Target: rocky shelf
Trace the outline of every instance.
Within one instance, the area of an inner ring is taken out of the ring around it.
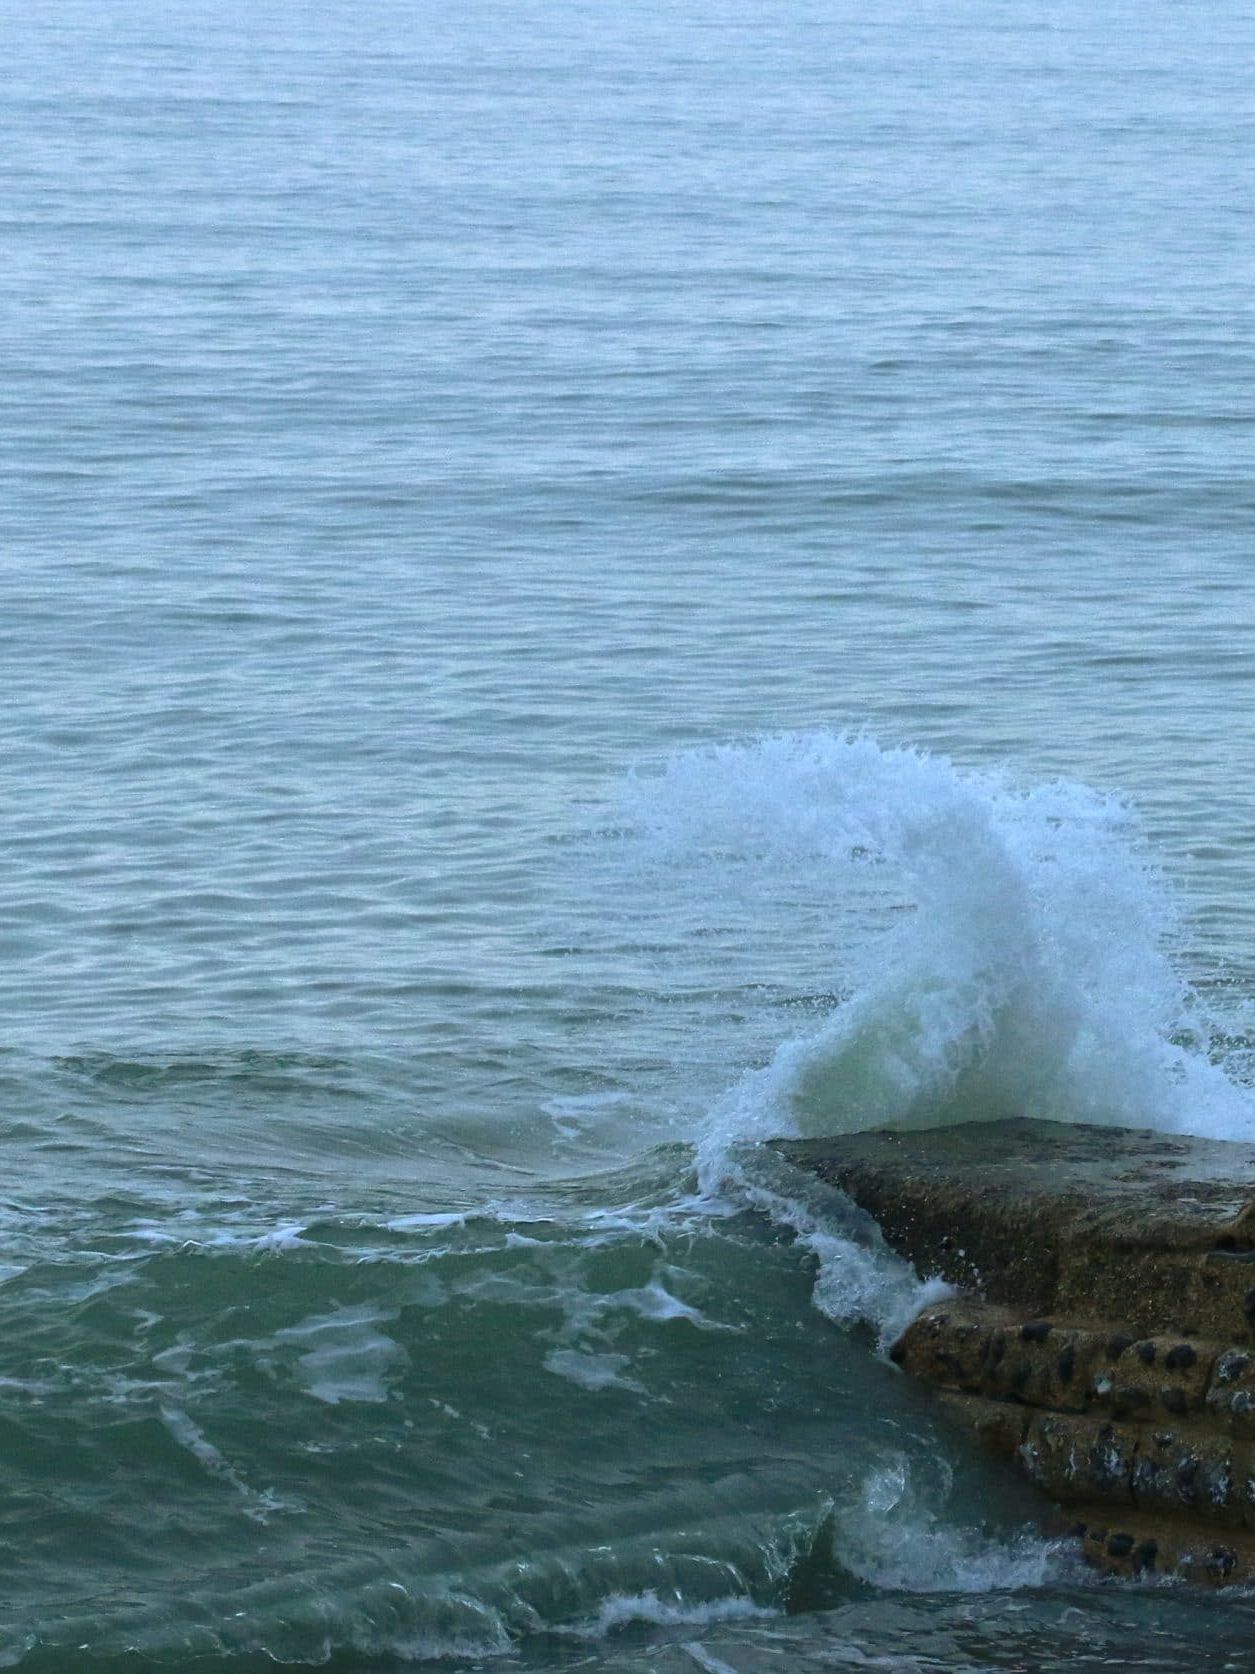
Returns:
[[[1021,1467],[1066,1513],[1092,1561],[1117,1573],[1170,1572],[1210,1582],[1255,1581],[1255,1147],[1118,1128],[1012,1120],[914,1132],[872,1132],[819,1140],[776,1142],[785,1157],[844,1191],[877,1221],[888,1244],[926,1276],[941,1276],[962,1292],[925,1309],[892,1348],[903,1370],[935,1386],[956,1418]]]

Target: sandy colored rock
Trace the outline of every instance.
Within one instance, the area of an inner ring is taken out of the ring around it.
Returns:
[[[888,1243],[926,1275],[937,1275],[993,1301],[1023,1306],[1035,1312],[1118,1322],[1136,1337],[1193,1333],[1231,1342],[1255,1342],[1255,1147],[1133,1130],[1019,1119],[902,1133],[878,1131],[817,1140],[776,1141],[776,1149],[797,1165],[842,1189],[877,1220]]]
[[[1016,1120],[905,1134],[869,1133],[827,1140],[778,1142],[783,1155],[845,1191],[877,1220],[888,1243],[927,1276],[941,1276],[967,1292],[930,1306],[902,1333],[891,1354],[904,1371],[936,1387],[955,1420],[1020,1469],[1066,1511],[1088,1557],[1120,1575],[1169,1572],[1209,1583],[1255,1580],[1255,1148],[1126,1130]]]

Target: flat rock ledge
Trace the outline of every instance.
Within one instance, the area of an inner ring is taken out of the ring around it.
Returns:
[[[1119,1574],[1172,1573],[1210,1583],[1255,1582],[1255,1147],[1108,1127],[1010,1120],[907,1133],[871,1132],[820,1140],[775,1142],[783,1156],[845,1192],[877,1221],[888,1244],[926,1276],[939,1276],[962,1289],[960,1296],[928,1306],[890,1351],[904,1371],[936,1387],[956,1418],[1020,1468],[1060,1507],[1093,1563]]]

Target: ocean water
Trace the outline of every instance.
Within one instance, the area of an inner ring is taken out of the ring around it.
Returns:
[[[44,1671],[506,1669],[729,1671],[1247,1668],[1255,1603],[1088,1576],[1029,1490],[988,1467],[882,1353],[927,1290],[844,1201],[773,1163],[763,1137],[1020,1113],[1255,1138],[1255,257],[1255,16],[1235,3],[885,0],[884,4],[327,0],[70,0],[6,12],[0,99],[0,775],[0,1665]]]

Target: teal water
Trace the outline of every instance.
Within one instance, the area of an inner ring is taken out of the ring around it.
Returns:
[[[5,18],[0,216],[0,769],[4,779],[0,922],[0,1662],[33,1670],[475,1667],[601,1669],[1244,1667],[1255,1632],[1249,1599],[1096,1584],[1036,1523],[1037,1502],[968,1453],[877,1349],[922,1293],[849,1207],[763,1160],[761,1137],[1014,1112],[1255,1136],[1255,708],[1252,697],[1255,19],[1237,5],[790,5],[298,3],[70,1]]]

